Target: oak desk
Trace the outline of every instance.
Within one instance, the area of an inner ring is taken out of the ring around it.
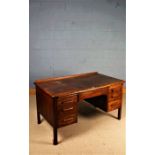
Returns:
[[[40,114],[46,119],[49,124],[53,126],[54,139],[53,142],[54,145],[58,144],[57,135],[57,129],[61,127],[75,123],[77,123],[78,117],[78,102],[85,100],[95,106],[107,112],[118,109],[118,119],[121,119],[122,96],[123,85],[124,81],[94,72],[86,73],[67,76],[54,78],[50,78],[41,80],[37,80],[34,82],[36,87],[37,112],[38,125],[41,123]]]

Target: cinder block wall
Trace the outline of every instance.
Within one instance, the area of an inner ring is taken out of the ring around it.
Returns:
[[[126,17],[125,10],[125,0],[30,0],[30,67],[30,87],[33,87],[33,81],[39,78],[57,76],[78,73],[93,71],[98,71],[105,74],[118,78],[125,79],[125,18]]]

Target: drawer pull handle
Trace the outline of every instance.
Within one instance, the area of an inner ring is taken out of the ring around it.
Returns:
[[[67,118],[63,120],[65,121],[71,121],[75,118],[72,117],[71,118]]]
[[[66,101],[61,101],[61,104],[68,103],[73,103],[73,100],[70,100]]]
[[[62,110],[65,111],[73,110],[73,107],[68,108]]]

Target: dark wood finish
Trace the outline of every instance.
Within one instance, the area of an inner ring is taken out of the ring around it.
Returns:
[[[47,122],[53,126],[53,137],[54,135],[53,143],[54,145],[58,144],[58,140],[57,135],[58,128],[75,123],[79,120],[77,119],[78,115],[78,102],[84,100],[101,109],[107,112],[118,109],[118,119],[121,119],[122,96],[123,85],[124,81],[94,72],[86,73],[66,76],[64,77],[50,78],[41,80],[37,80],[34,82],[36,87],[37,112],[38,125],[41,123],[40,114],[47,120]]]
[[[40,114],[41,113],[37,112],[37,123],[40,124],[41,122]]]
[[[93,73],[73,75],[59,78],[51,78],[51,81],[49,77],[49,79],[39,80],[35,81],[35,83],[40,89],[44,90],[44,92],[52,97],[56,97],[64,96],[70,94],[78,93],[88,91],[95,89],[98,90],[96,89],[107,87],[112,85],[113,84],[119,84],[123,83],[123,80],[121,80],[104,75],[94,72]]]
[[[77,122],[77,108],[78,98],[77,94],[73,94],[71,95],[67,95],[65,98],[64,96],[59,98],[57,104],[57,109],[58,123],[58,127],[60,127],[75,123]]]
[[[53,135],[54,139],[53,140],[53,144],[56,145],[58,144],[57,132],[57,128],[55,126],[53,129]]]
[[[121,106],[118,110],[118,119],[121,120],[121,116],[122,108]]]
[[[58,140],[57,136],[58,138],[57,133],[58,128],[57,121],[58,118],[57,113],[57,103],[58,99],[56,96],[54,99],[53,97],[53,102],[51,102],[52,106],[52,111],[53,109],[52,113],[53,111],[53,117],[52,115],[53,119],[52,118],[53,121],[53,144],[56,145],[58,144]]]
[[[48,95],[45,93],[44,92],[44,91],[37,86],[36,87],[36,94],[37,106],[38,122],[40,121],[40,114],[52,125],[54,125],[54,111],[53,102],[54,98],[52,98]]]
[[[120,84],[115,84],[117,85],[113,85],[109,87],[109,100],[111,101],[119,99],[122,97],[122,85]]]

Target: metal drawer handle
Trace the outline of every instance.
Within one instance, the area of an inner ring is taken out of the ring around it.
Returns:
[[[73,117],[69,118],[64,119],[64,121],[70,121],[74,119]]]
[[[65,111],[73,110],[73,107],[68,108],[62,110]]]

